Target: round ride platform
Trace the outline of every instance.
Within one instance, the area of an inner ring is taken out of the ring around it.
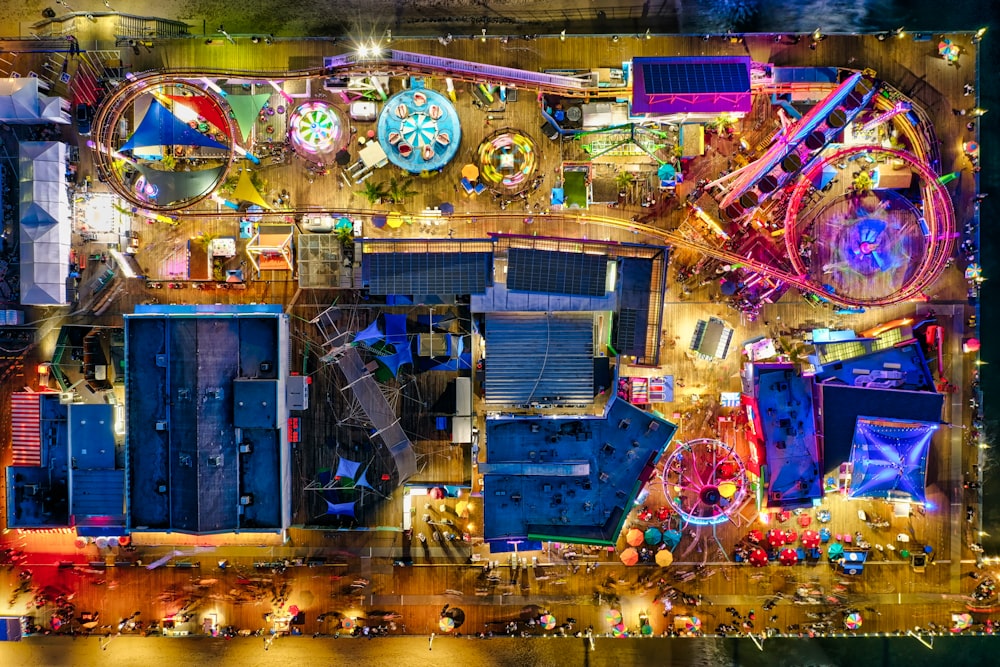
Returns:
[[[461,137],[461,129],[456,109],[445,96],[430,89],[418,88],[403,91],[389,98],[384,105],[379,117],[377,127],[377,137],[390,162],[411,173],[433,172],[441,169],[451,161],[457,152]]]
[[[494,190],[507,194],[520,192],[528,187],[537,168],[538,153],[534,141],[526,134],[513,130],[501,130],[486,138],[480,145],[477,151],[480,175],[484,184]]]

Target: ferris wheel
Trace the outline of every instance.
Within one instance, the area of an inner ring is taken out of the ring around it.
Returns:
[[[685,524],[706,525],[715,525],[728,521],[730,516],[742,506],[748,496],[748,477],[743,461],[731,446],[717,439],[702,438],[688,441],[677,446],[668,457],[664,465],[662,480],[665,497]]]

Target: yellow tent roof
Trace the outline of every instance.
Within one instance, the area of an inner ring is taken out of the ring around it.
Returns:
[[[271,208],[253,185],[250,178],[250,169],[244,168],[240,177],[237,185],[233,194],[234,199],[248,202],[259,205],[264,208],[270,209]]]

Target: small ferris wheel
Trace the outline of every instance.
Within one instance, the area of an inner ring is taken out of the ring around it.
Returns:
[[[684,524],[707,525],[716,525],[727,521],[746,501],[748,492],[748,477],[743,461],[731,446],[717,439],[701,438],[681,443],[669,455],[664,465],[662,480],[665,496]]]

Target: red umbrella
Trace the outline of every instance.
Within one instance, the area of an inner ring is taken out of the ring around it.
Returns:
[[[805,530],[801,536],[801,542],[804,547],[808,549],[812,549],[818,547],[821,540],[819,535],[816,531],[810,530]]]
[[[797,563],[798,559],[796,551],[790,548],[784,548],[779,555],[779,561],[784,565],[793,565]]]
[[[756,529],[753,529],[748,532],[747,537],[748,541],[755,543],[759,543],[763,539],[763,535],[761,531]]]
[[[756,567],[762,567],[768,563],[768,555],[762,548],[755,548],[750,553],[748,557],[749,562]]]
[[[443,499],[445,496],[445,492],[443,488],[439,487],[433,487],[429,493],[429,497],[433,499]]]
[[[297,616],[300,610],[298,606],[296,605],[291,605],[288,609],[289,614],[293,616]]]
[[[769,531],[767,536],[770,547],[777,548],[783,546],[785,543],[785,537],[784,532],[774,529]]]
[[[790,530],[785,533],[785,543],[788,544],[792,543],[798,539],[798,535],[795,530]]]

